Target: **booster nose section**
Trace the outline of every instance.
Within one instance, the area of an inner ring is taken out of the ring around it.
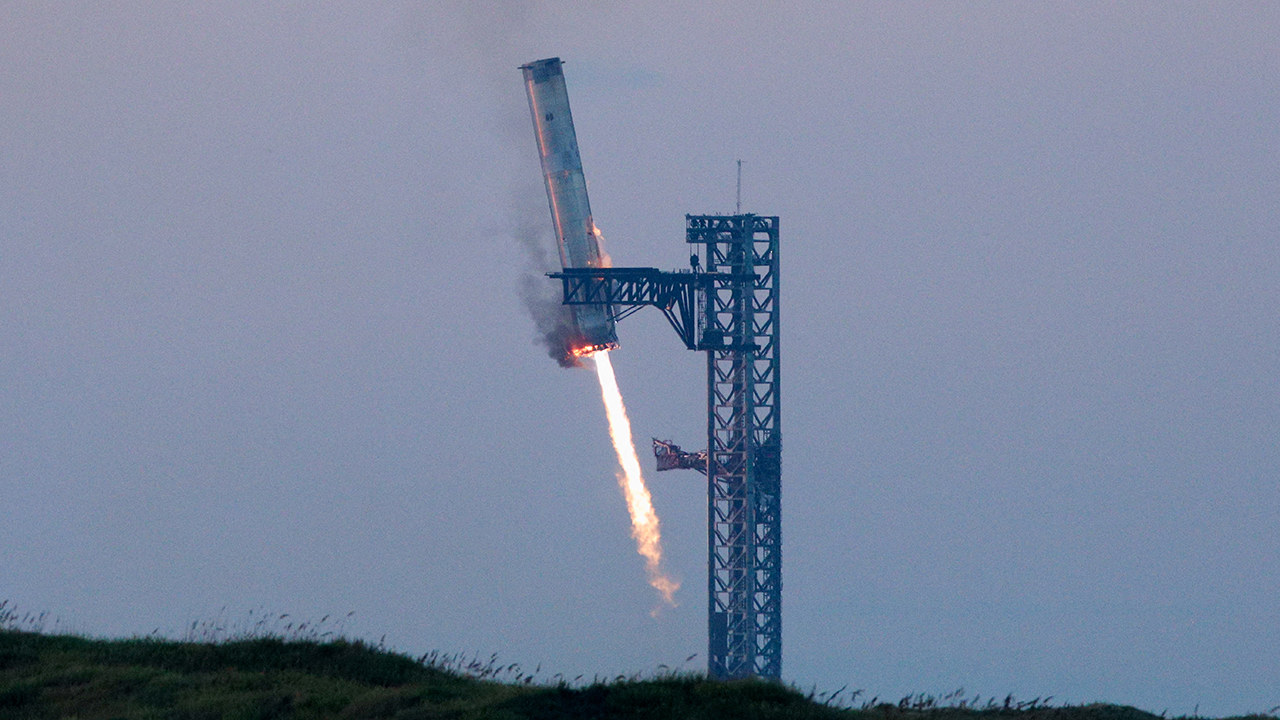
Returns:
[[[609,262],[601,249],[592,216],[560,58],[548,58],[521,66],[524,77],[562,268],[579,269],[608,267]],[[580,338],[575,339],[571,351],[578,355],[618,347],[612,309],[605,305],[572,307]]]

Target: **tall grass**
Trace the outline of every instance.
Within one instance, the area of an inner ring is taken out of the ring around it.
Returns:
[[[224,606],[213,618],[193,621],[185,629],[181,637],[183,642],[217,643],[270,638],[288,641],[322,642],[341,639],[349,640],[346,634],[346,626],[355,615],[354,610],[337,617],[327,614],[315,621],[297,619],[286,613],[277,614],[265,612],[262,608],[249,610],[244,619],[229,619]]]
[[[50,634],[60,624],[47,613],[22,612],[7,599],[0,602],[0,718],[97,717],[409,718],[413,717],[594,718],[844,718],[848,720],[1157,720],[1165,718],[1125,706],[1056,704],[1053,697],[969,696],[963,688],[940,694],[914,693],[893,701],[843,687],[832,693],[755,680],[718,682],[684,668],[698,657],[694,654],[675,668],[660,664],[653,672],[603,677],[544,675],[541,668],[499,661],[498,655],[432,652],[411,656],[387,650],[384,637],[376,643],[346,637],[346,626],[355,613],[309,621],[254,609],[243,619],[229,619],[224,608],[214,618],[187,624],[177,640],[158,633],[121,640],[92,639],[78,634]],[[1279,706],[1249,720],[1276,720]]]
[[[0,631],[13,631],[37,633],[58,633],[61,629],[61,619],[46,612],[34,613],[20,611],[9,599],[0,600]]]

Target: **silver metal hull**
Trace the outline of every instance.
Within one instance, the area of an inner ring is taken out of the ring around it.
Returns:
[[[563,269],[601,268],[610,266],[608,258],[601,250],[592,216],[560,58],[551,58],[532,62],[522,66],[552,218]],[[575,356],[617,347],[616,330],[610,307],[603,305],[572,307],[580,337],[573,340],[571,351]]]

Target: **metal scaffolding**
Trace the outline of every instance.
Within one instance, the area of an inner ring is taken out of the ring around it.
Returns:
[[[708,673],[717,678],[781,677],[781,580],[779,307],[778,298],[778,217],[739,215],[686,215],[686,242],[695,246],[691,271],[664,272],[651,268],[575,269],[551,275],[562,280],[565,305],[604,305],[616,321],[645,306],[659,306],[688,348],[708,353],[708,450],[704,453],[685,453],[672,444],[654,440],[660,469],[696,468],[708,477],[709,598],[708,635]]]

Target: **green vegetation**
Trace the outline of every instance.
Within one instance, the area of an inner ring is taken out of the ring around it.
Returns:
[[[516,668],[433,654],[414,659],[357,641],[256,637],[208,642],[186,642],[151,638],[104,640],[0,628],[0,719],[75,718],[79,720],[149,719],[384,718],[492,718],[515,719],[590,718],[744,718],[882,720],[1159,720],[1156,716],[1128,707],[1097,705],[1077,707],[1050,706],[1043,703],[990,702],[978,705],[958,697],[911,696],[895,704],[871,702],[844,708],[824,695],[807,695],[787,686],[757,681],[714,682],[693,674],[667,674],[648,679],[622,678],[582,685],[561,681],[537,682]]]
[[[521,682],[501,682],[465,673],[466,666],[481,676],[496,674],[493,666],[438,658],[414,659],[347,640],[324,642],[262,638],[216,643],[178,642],[154,639],[100,640],[5,630],[0,633],[0,718],[248,718],[670,718],[693,717],[774,718],[829,718],[844,714],[813,702],[794,690],[765,682],[711,683],[694,676],[674,676],[643,681],[619,680],[574,688],[562,682],[551,686]]]

